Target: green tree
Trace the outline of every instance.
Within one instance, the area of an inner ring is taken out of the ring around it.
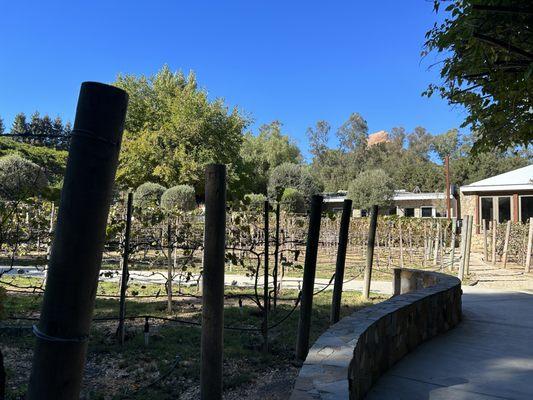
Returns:
[[[429,153],[433,139],[432,135],[423,127],[417,126],[412,133],[407,134],[408,149],[414,153],[418,156],[424,158],[429,158],[428,151]]]
[[[269,180],[268,189],[269,197],[276,200],[280,199],[283,193],[286,188],[293,188],[301,192],[307,202],[312,195],[320,193],[323,189],[321,185],[309,171],[308,167],[302,165],[289,163],[283,163],[272,170]]]
[[[15,154],[11,154],[0,158],[0,199],[15,201],[23,200],[42,193],[48,183],[43,168],[34,163]]]
[[[394,183],[393,181],[386,172],[380,169],[363,171],[360,175],[349,184],[348,196],[353,202],[354,208],[365,209],[369,210],[371,206],[376,205],[383,207],[390,206],[394,193]]]
[[[327,145],[329,137],[329,133],[331,128],[330,124],[326,121],[321,120],[316,123],[315,127],[309,127],[306,132],[309,141],[310,147],[310,151],[313,156],[319,158],[327,151]]]
[[[28,133],[28,125],[26,119],[26,117],[24,113],[18,113],[15,117],[12,126],[10,133],[10,134],[17,135],[24,135]],[[21,141],[23,140],[21,139],[17,139]]]
[[[424,94],[430,96],[437,93],[451,104],[460,104],[466,108],[467,116],[462,126],[469,126],[478,133],[474,143],[474,151],[491,151],[495,148],[505,151],[508,147],[520,145],[528,146],[533,138],[533,81],[531,77],[533,70],[533,32],[531,28],[531,2],[527,0],[511,0],[504,2],[493,0],[478,2],[463,0],[446,1],[442,0],[434,0],[434,8],[437,13],[441,4],[447,4],[443,23],[436,23],[426,34],[425,48],[423,55],[434,52],[443,56],[439,63],[442,83],[429,85]]]
[[[5,126],[2,118],[0,116],[0,135],[4,134],[5,128]]]
[[[284,210],[290,213],[301,213],[305,212],[306,208],[306,200],[303,194],[296,189],[289,187],[284,190],[281,199],[281,203]]]
[[[166,189],[165,187],[159,184],[151,182],[145,182],[138,187],[135,191],[133,201],[134,206],[139,208],[148,210],[149,209],[159,208],[161,198]]]
[[[134,187],[146,181],[153,181],[169,186],[179,183],[192,185],[198,194],[203,192],[204,171],[206,164],[214,162],[228,164],[228,179],[231,186],[237,179],[236,170],[241,163],[240,150],[243,139],[243,132],[249,121],[236,109],[229,111],[221,99],[210,101],[205,91],[198,89],[194,74],[190,74],[186,79],[182,73],[172,73],[166,66],[152,77],[119,76],[115,84],[128,92],[130,99],[117,180],[123,186]]]
[[[338,130],[336,134],[339,140],[341,149],[352,151],[360,149],[365,149],[367,145],[368,127],[366,120],[358,113],[352,113],[349,118]]]
[[[296,144],[291,141],[288,135],[282,132],[282,124],[278,121],[274,121],[269,124],[262,125],[257,136],[250,133],[245,134],[243,143],[240,152],[243,162],[243,167],[241,173],[248,181],[246,186],[248,190],[257,193],[267,193],[268,178],[272,170],[283,163],[292,163],[297,164],[302,161],[300,150]]]
[[[431,148],[436,152],[442,162],[446,156],[450,156],[454,154],[458,151],[459,143],[459,137],[457,129],[452,129],[442,134],[433,137]]]
[[[168,189],[162,194],[161,199],[161,207],[165,210],[169,212],[190,211],[195,209],[196,205],[195,192],[193,187],[188,185],[178,185]]]

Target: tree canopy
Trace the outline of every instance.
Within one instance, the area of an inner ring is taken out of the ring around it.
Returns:
[[[437,23],[427,32],[424,55],[434,52],[443,56],[439,63],[442,82],[430,85],[424,94],[430,96],[437,93],[451,104],[459,104],[465,107],[468,114],[462,126],[470,126],[476,133],[473,145],[474,151],[492,151],[495,147],[504,152],[508,147],[521,145],[528,146],[533,138],[533,78],[533,32],[531,28],[531,16],[533,12],[531,1],[525,0],[511,0],[503,2],[498,0],[488,0],[481,3],[468,0],[434,0],[434,8],[437,13],[442,5],[446,5],[446,15],[442,23]]]
[[[130,98],[117,180],[123,186],[135,187],[146,181],[154,181],[169,187],[178,184],[188,184],[194,186],[199,193],[203,192],[203,178],[205,165],[214,162],[227,164],[230,183],[236,179],[235,172],[241,162],[240,157],[240,150],[243,139],[243,131],[248,124],[248,119],[239,112],[236,108],[230,111],[221,99],[209,100],[206,91],[198,89],[195,76],[192,72],[187,78],[181,72],[173,73],[165,66],[156,74],[150,77],[129,75],[119,76],[115,85],[129,92]]]
[[[386,172],[380,169],[373,170],[368,170],[363,172],[349,184],[348,194],[348,198],[352,199],[354,208],[369,210],[373,205],[377,205],[381,207],[386,207],[390,205],[394,194],[395,186],[394,182]]]
[[[47,181],[46,176],[42,168],[36,164],[15,154],[11,154],[0,158],[0,198],[6,200],[14,201],[23,200],[41,194],[47,185]]]

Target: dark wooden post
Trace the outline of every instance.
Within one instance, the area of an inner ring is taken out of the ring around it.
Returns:
[[[305,258],[304,267],[304,272],[302,288],[300,309],[297,340],[296,347],[296,357],[297,361],[304,361],[307,355],[309,347],[309,338],[311,319],[317,257],[319,241],[320,228],[322,205],[323,198],[317,194],[311,197],[311,207]]]
[[[126,220],[122,265],[122,272],[120,290],[119,322],[119,325],[117,331],[119,342],[122,346],[124,344],[125,330],[124,322],[126,310],[126,302],[125,304],[127,286],[129,275],[129,258],[130,244],[131,222],[132,215],[133,193],[129,192],[127,197]]]
[[[372,269],[374,249],[376,233],[377,226],[378,212],[378,206],[374,205],[371,210],[371,214],[367,247],[366,260],[366,266],[364,274],[364,281],[363,296],[364,300],[369,299],[371,280]]]
[[[170,315],[172,313],[173,291],[173,271],[172,248],[172,230],[171,219],[169,216],[167,223],[167,284],[166,282],[167,290],[167,311]]]
[[[340,225],[338,247],[337,253],[335,277],[332,300],[330,320],[332,324],[338,322],[340,315],[340,310],[344,276],[349,227],[351,210],[352,208],[352,200],[346,199],[343,204],[343,208]]]
[[[269,291],[268,287],[269,269],[269,202],[268,200],[264,202],[264,280],[263,303],[263,321],[262,325],[263,335],[263,351],[268,354],[268,323],[269,301]]]
[[[128,96],[125,91],[111,86],[93,82],[83,82],[80,91],[56,226],[40,320],[34,331],[37,337],[27,399],[34,400],[67,400],[78,399],[85,361],[88,337],[90,329],[105,238],[107,220],[127,108]]]
[[[201,368],[200,399],[205,400],[222,400],[223,335],[224,289],[225,244],[226,210],[226,166],[219,164],[211,164],[206,167],[205,201],[204,259],[203,274],[201,357]]]
[[[278,287],[278,279],[279,257],[279,246],[280,224],[280,204],[281,203],[277,202],[275,212],[275,224],[276,222],[275,231],[275,241],[274,258],[273,281],[273,287],[274,285],[273,294],[273,305],[274,311],[277,307]]]

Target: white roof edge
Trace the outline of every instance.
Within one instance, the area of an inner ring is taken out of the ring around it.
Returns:
[[[463,186],[459,189],[464,193],[483,192],[509,191],[528,190],[533,190],[533,184],[512,184],[508,185],[482,185],[478,186],[470,185]]]

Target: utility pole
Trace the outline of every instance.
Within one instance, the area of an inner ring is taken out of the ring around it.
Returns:
[[[128,101],[128,94],[119,88],[95,82],[84,82],[81,86],[58,214],[40,320],[34,331],[36,341],[27,399],[32,400],[73,400],[79,397],[104,245],[107,220],[117,166]]]
[[[445,168],[446,188],[446,202],[447,216],[448,222],[451,218],[451,212],[450,191],[450,182],[449,161],[449,155],[445,155]]]

